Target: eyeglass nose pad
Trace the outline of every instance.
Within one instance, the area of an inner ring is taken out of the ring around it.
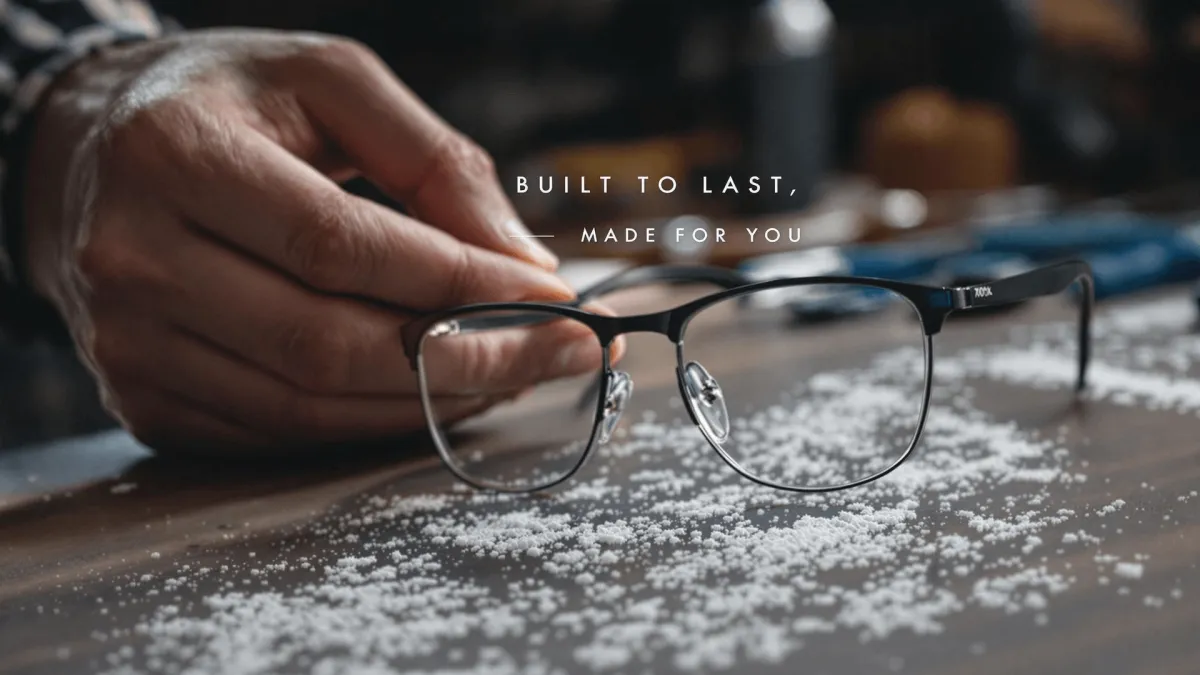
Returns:
[[[715,441],[724,441],[728,436],[730,429],[730,421],[722,390],[719,384],[702,365],[695,361],[690,361],[684,368],[682,375],[685,391],[697,422]]]
[[[633,391],[633,382],[631,376],[623,371],[616,371],[609,374],[608,391],[604,406],[599,440],[601,444],[608,442],[620,421],[623,411]]]

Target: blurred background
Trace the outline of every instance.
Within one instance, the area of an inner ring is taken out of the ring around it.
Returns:
[[[1121,198],[1143,212],[1184,209],[1200,169],[1196,97],[1193,93],[1200,64],[1200,3],[1184,0],[634,0],[446,0],[436,3],[298,0],[283,13],[273,1],[161,2],[155,5],[185,26],[245,25],[318,30],[350,35],[374,47],[421,97],[492,153],[526,221],[566,254],[635,256],[639,260],[685,255],[657,247],[578,247],[580,227],[649,223],[686,214],[737,227],[759,223],[802,228],[802,244],[885,239],[931,228],[1095,205],[1099,198]],[[779,175],[796,193],[747,195],[747,177]],[[640,175],[675,177],[680,187],[669,195],[636,193]],[[729,265],[755,252],[738,240],[702,253]],[[546,178],[547,192],[516,193],[517,176]],[[608,194],[598,194],[599,176],[612,176]],[[716,190],[735,176],[740,194]],[[581,175],[590,179],[591,195],[578,190]]]
[[[1084,255],[1096,266],[1101,300],[1200,278],[1200,238],[1194,225],[1200,174],[1200,0],[441,0],[435,3],[294,0],[285,6],[265,0],[157,1],[153,5],[184,27],[255,26],[343,33],[369,44],[432,107],[490,151],[522,216],[567,262],[566,273],[667,260],[733,265],[762,276],[838,271],[951,283],[997,276],[1064,255]],[[76,430],[105,423],[102,415],[79,414],[92,400],[45,381],[30,393],[4,393],[0,416],[20,419],[33,436],[71,416]],[[691,237],[678,246],[666,235],[651,243],[583,244],[584,228],[680,228],[730,231],[725,244]],[[39,361],[60,358],[35,347],[2,352],[0,377],[9,380],[27,371],[49,378]],[[639,193],[637,176],[677,178],[678,188],[669,194]],[[751,176],[780,176],[787,191],[747,194]],[[778,228],[779,241],[750,244],[742,228]],[[385,201],[367,184],[349,188]],[[530,190],[518,194],[518,176],[529,179]],[[599,191],[600,176],[611,176],[608,193]],[[720,192],[731,179],[739,192]],[[582,176],[592,193],[577,190]]]

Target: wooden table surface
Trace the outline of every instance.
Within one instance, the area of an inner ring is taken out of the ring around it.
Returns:
[[[658,336],[636,336],[625,363],[637,384],[622,436],[597,453],[571,484],[543,496],[493,497],[461,490],[420,440],[401,441],[322,460],[246,465],[224,461],[185,464],[155,459],[119,431],[0,452],[0,673],[173,672],[622,672],[1197,673],[1200,666],[1200,337],[1193,335],[1194,309],[1181,290],[1109,304],[1098,317],[1093,388],[1077,406],[1063,396],[1066,373],[1043,349],[1070,333],[1071,309],[1059,298],[998,317],[954,319],[936,339],[935,402],[925,439],[907,465],[867,488],[821,496],[796,496],[753,486],[722,465],[693,428],[669,426],[683,416],[675,389],[672,347]],[[706,355],[730,391],[767,391],[779,374],[753,340]],[[804,339],[823,353],[870,354],[880,334],[849,326],[815,329]]]

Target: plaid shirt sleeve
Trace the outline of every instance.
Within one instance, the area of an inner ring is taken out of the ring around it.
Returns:
[[[23,267],[20,255],[22,237],[19,199],[25,156],[31,130],[30,115],[55,77],[76,60],[103,46],[157,37],[166,30],[148,3],[138,0],[0,0],[0,165],[0,323],[17,335],[27,333],[32,316],[37,313],[37,302],[23,286]]]

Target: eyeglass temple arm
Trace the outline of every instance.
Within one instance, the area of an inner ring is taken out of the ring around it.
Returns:
[[[657,265],[628,269],[607,278],[579,292],[577,301],[581,303],[617,291],[635,287],[656,284],[707,283],[728,289],[748,284],[753,280],[734,270],[712,266],[693,265]]]
[[[614,292],[645,285],[681,283],[708,283],[725,288],[732,288],[750,283],[749,279],[734,271],[722,268],[705,266],[660,265],[634,268],[613,275],[579,292],[576,299],[562,304],[578,307],[593,299]],[[459,330],[485,330],[532,325],[552,320],[541,313],[533,313],[524,316],[515,313],[496,316],[476,317],[459,322]]]
[[[1089,264],[1081,260],[1069,260],[984,284],[950,289],[954,297],[954,311],[1011,304],[1063,292],[1076,282],[1081,284],[1079,328],[1079,354],[1076,390],[1082,390],[1086,383],[1086,375],[1090,359],[1091,343],[1090,327],[1094,301],[1094,283],[1092,270]]]
[[[562,304],[569,306],[578,307],[591,300],[616,291],[655,284],[708,283],[724,288],[733,288],[750,283],[752,281],[736,271],[712,266],[658,265],[632,268],[608,277],[579,292],[576,299]],[[455,332],[469,332],[535,325],[552,320],[543,313],[533,312],[527,315],[516,313],[485,317],[474,317],[455,322]],[[587,409],[589,401],[596,396],[603,382],[599,378],[582,395],[576,405],[576,410],[581,412]]]
[[[725,288],[732,288],[747,284],[751,281],[736,271],[712,266],[659,265],[631,268],[606,278],[579,292],[576,299],[561,304],[578,308],[590,300],[610,293],[643,285],[682,283],[708,283]],[[461,333],[536,325],[553,320],[542,312],[532,312],[527,315],[512,313],[483,317],[474,317],[454,322],[456,332]],[[595,395],[595,386],[584,395]]]

